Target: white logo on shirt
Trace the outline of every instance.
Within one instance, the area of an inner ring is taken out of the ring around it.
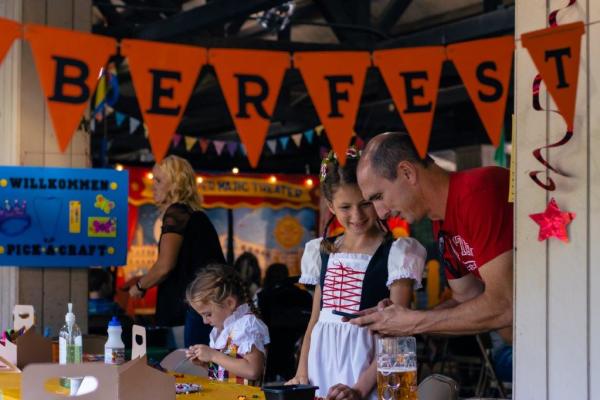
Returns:
[[[472,247],[468,245],[468,244],[461,236],[457,235],[453,236],[452,240],[455,246],[460,246],[461,251],[461,255],[462,257],[466,256],[470,256],[473,257],[473,251]]]

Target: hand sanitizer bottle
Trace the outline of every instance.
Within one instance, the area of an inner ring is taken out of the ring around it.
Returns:
[[[68,303],[68,311],[65,317],[65,324],[61,329],[59,335],[59,364],[82,363],[82,335],[80,330],[75,321],[75,316],[72,311],[72,303]],[[60,378],[60,385],[66,388],[70,388],[71,384],[70,378]]]

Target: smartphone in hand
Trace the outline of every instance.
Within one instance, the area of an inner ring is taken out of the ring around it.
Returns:
[[[348,318],[349,319],[351,319],[359,317],[361,315],[349,313],[341,311],[335,310],[332,311],[333,314]]]

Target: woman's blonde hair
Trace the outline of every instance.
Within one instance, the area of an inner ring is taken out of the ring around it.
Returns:
[[[182,203],[187,205],[193,210],[197,210],[201,209],[201,197],[198,191],[194,170],[188,161],[180,157],[171,154],[158,163],[158,167],[167,175],[171,186],[165,196],[164,202],[158,206],[166,207],[175,203]]]
[[[189,284],[186,290],[186,300],[188,304],[206,304],[212,302],[221,305],[228,296],[236,297],[240,304],[247,303],[254,314],[258,316],[259,312],[252,299],[247,285],[233,267],[223,264],[213,264],[200,271],[193,282]]]

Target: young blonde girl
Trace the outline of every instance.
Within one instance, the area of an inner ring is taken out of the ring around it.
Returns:
[[[394,241],[383,223],[379,221],[374,206],[363,198],[356,179],[356,170],[359,154],[355,149],[348,149],[346,165],[342,167],[331,152],[323,161],[321,168],[321,188],[329,209],[345,230],[339,237],[314,239],[306,244],[301,263],[302,274],[299,282],[316,286],[311,317],[304,339],[296,376],[288,384],[312,384],[319,387],[317,396],[338,400],[375,399],[376,365],[373,335],[368,330],[345,322],[336,312],[354,313],[377,305],[379,301],[388,298],[394,303],[409,306],[414,285],[420,286],[426,251],[415,239],[401,238]]]
[[[188,357],[201,364],[208,364],[209,377],[217,380],[245,384],[253,384],[261,379],[266,361],[266,346],[270,341],[267,326],[257,317],[258,313],[249,294],[248,288],[239,275],[232,267],[220,264],[211,266],[200,272],[196,278],[188,287],[186,293],[187,302],[203,319],[205,323],[214,327],[210,333],[210,346],[202,345],[191,346],[188,351]]]

